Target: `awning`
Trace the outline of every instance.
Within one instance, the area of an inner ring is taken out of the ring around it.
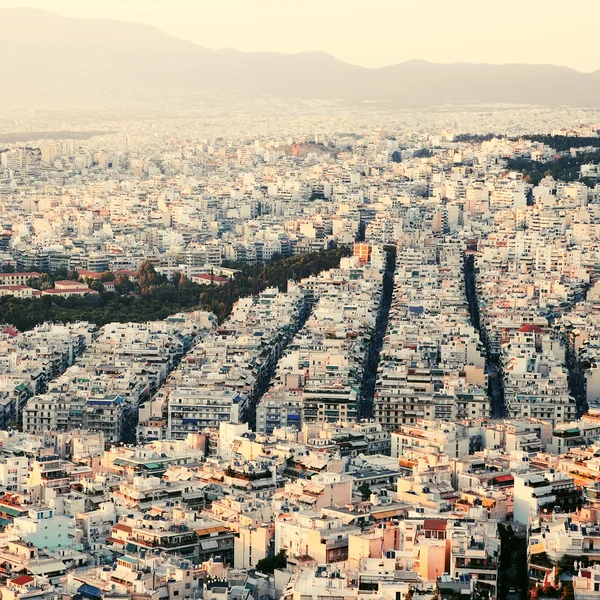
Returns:
[[[68,570],[66,566],[62,561],[54,560],[49,560],[45,561],[40,561],[32,562],[29,566],[29,570],[32,574],[37,575],[41,575],[58,572],[64,571]]]
[[[201,541],[200,544],[202,548],[202,550],[214,550],[218,548],[218,544],[216,540],[207,540],[205,541]]]
[[[497,483],[513,483],[515,478],[511,475],[503,475],[494,478]]]
[[[0,513],[6,514],[10,516],[19,516],[25,512],[25,511],[26,510],[13,507],[10,507],[3,504],[0,504]]]
[[[219,526],[209,527],[202,529],[195,530],[195,533],[200,537],[207,535],[218,533],[222,533],[228,531],[228,528],[220,525]]]
[[[372,513],[373,518],[377,520],[395,517],[397,516],[397,511],[393,510],[391,511],[384,511],[377,513]]]

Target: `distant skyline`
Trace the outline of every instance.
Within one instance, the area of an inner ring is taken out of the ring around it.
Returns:
[[[422,59],[434,62],[517,63],[562,65],[586,72],[600,69],[600,58],[596,46],[597,24],[600,19],[600,2],[596,0],[573,0],[566,5],[556,0],[505,0],[500,4],[469,0],[369,0],[304,0],[296,2],[283,0],[0,0],[0,7],[32,7],[72,17],[113,19],[154,25],[169,34],[209,48],[233,48],[245,51],[272,51],[288,53],[308,51],[323,51],[351,64],[372,67],[388,65],[412,59]]]

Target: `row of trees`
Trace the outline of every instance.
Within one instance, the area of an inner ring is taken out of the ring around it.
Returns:
[[[558,152],[568,152],[571,148],[594,147],[600,148],[600,137],[573,136],[540,134],[530,135],[525,135],[520,137],[510,137],[500,134],[487,133],[489,134],[460,134],[454,137],[454,142],[466,142],[481,143],[496,138],[506,138],[512,141],[517,141],[520,139],[524,139],[542,143],[554,149]]]
[[[576,181],[580,179],[580,169],[583,164],[596,164],[600,163],[600,150],[593,152],[581,153],[574,157],[569,156],[565,156],[549,162],[543,162],[522,158],[508,159],[508,169],[522,172],[526,181],[537,186],[543,177],[549,175],[555,179],[567,182]]]
[[[544,144],[554,149],[558,152],[567,152],[572,148],[595,147],[600,149],[600,137],[580,137],[557,135],[527,135],[523,138]]]
[[[171,314],[184,311],[205,310],[213,312],[221,323],[230,314],[234,304],[240,297],[257,294],[269,287],[278,287],[281,291],[286,291],[288,279],[297,280],[337,266],[341,258],[351,251],[347,248],[338,248],[272,261],[260,267],[239,265],[240,271],[224,285],[220,286],[210,282],[206,285],[198,285],[178,273],[170,279],[156,272],[151,263],[143,262],[138,269],[135,283],[125,275],[104,274],[97,280],[90,281],[89,286],[96,286],[98,294],[63,298],[52,296],[30,299],[17,298],[10,296],[0,297],[0,323],[11,323],[21,330],[30,329],[45,321],[61,322],[88,321],[101,326],[113,321],[122,322],[139,322],[164,319]],[[76,278],[74,273],[45,274],[32,283],[42,289],[52,288],[57,279]],[[108,281],[115,281],[115,293],[104,291],[103,286]]]

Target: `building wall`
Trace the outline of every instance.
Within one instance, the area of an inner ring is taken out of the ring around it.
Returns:
[[[419,542],[419,565],[416,571],[429,582],[434,582],[440,575],[446,571],[445,565],[446,559],[446,545],[445,541],[438,541],[421,539]]]
[[[265,526],[257,528],[249,528],[241,527],[239,530],[239,537],[235,538],[234,547],[234,566],[236,569],[241,568],[251,568],[256,567],[257,562],[267,557],[272,543],[274,540],[274,526]]]

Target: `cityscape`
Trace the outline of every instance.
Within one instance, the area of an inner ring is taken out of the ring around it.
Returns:
[[[152,28],[128,38],[140,24],[6,7],[0,2],[0,29],[25,46],[43,41],[48,55],[5,74],[7,102],[0,106],[0,592],[3,600],[585,600],[600,598],[600,102],[587,72],[565,90],[566,67],[522,64],[537,82],[527,92],[519,88],[518,65],[400,63],[391,85],[382,83],[393,67],[341,67],[320,55],[255,51],[201,50]],[[330,78],[321,92],[304,88],[306,76]],[[207,81],[202,89],[181,82],[195,68]],[[511,79],[514,91],[485,86],[494,77]],[[544,103],[544,77],[550,77],[557,94]],[[81,49],[69,67],[54,58]],[[156,86],[141,63],[148,58],[154,65]],[[124,38],[131,62],[119,59]]]

